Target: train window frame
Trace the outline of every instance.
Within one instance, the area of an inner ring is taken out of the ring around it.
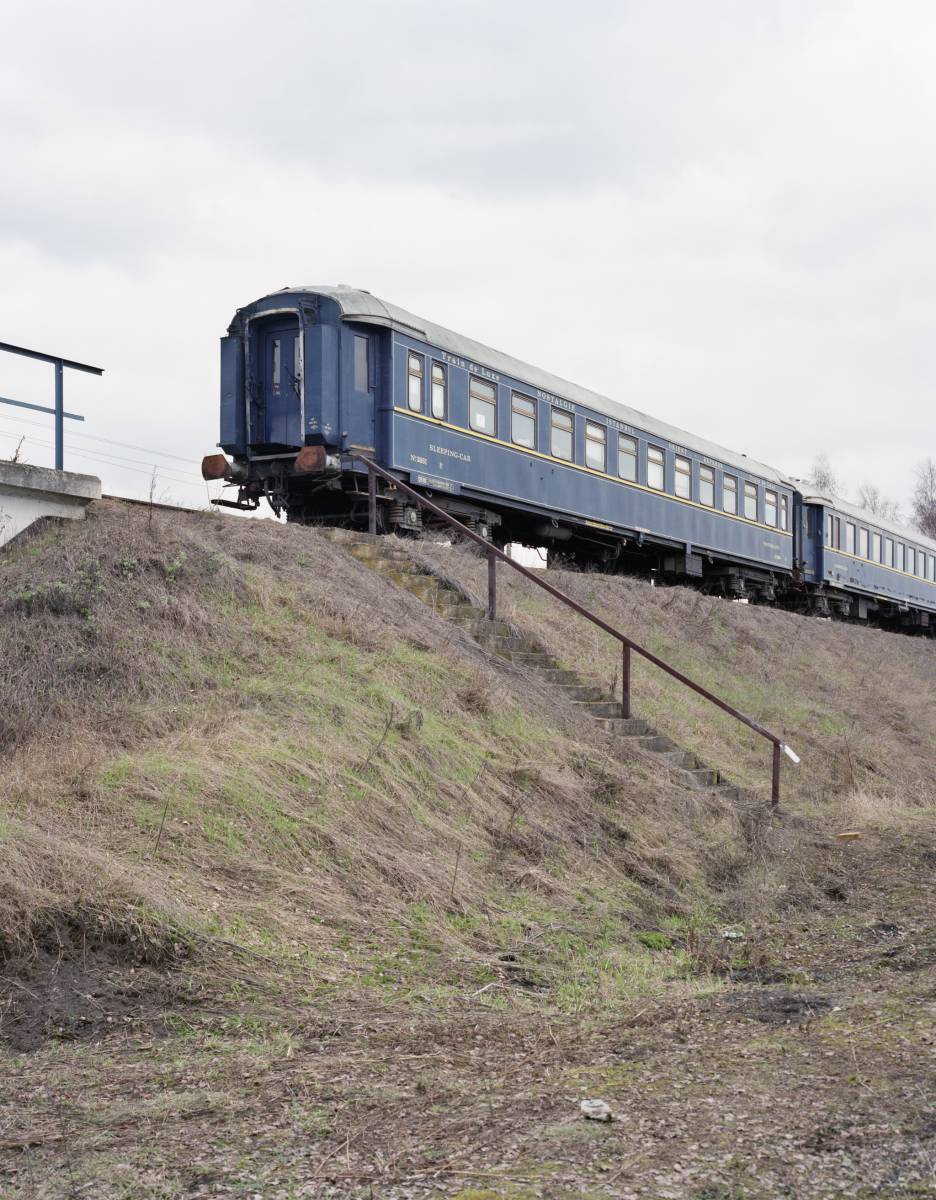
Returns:
[[[764,523],[773,528],[778,528],[779,516],[779,500],[778,493],[774,490],[765,488],[764,497]],[[773,514],[773,519],[771,519],[771,509]]]
[[[724,472],[722,483],[722,507],[723,511],[734,516],[738,516],[738,477]],[[729,505],[728,497],[731,497],[731,504]]]
[[[447,372],[444,364],[436,360],[432,360],[430,370],[430,414],[434,419],[441,420],[446,419],[447,405]],[[441,397],[441,411],[437,411],[437,397]],[[438,371],[440,378],[436,378]]]
[[[917,567],[916,574],[918,578],[925,579],[926,575],[926,567],[925,563],[926,555],[924,551],[918,550],[917,553]]]
[[[780,493],[780,527],[783,532],[789,532],[789,498],[785,493]]]
[[[907,545],[905,553],[905,573],[912,576],[915,574],[916,562],[916,552],[915,547]]]
[[[842,521],[841,517],[837,516],[834,519],[834,548],[841,549],[842,545],[842,540],[841,529]]]
[[[636,437],[618,433],[618,478],[634,483],[638,482],[638,443]],[[622,460],[627,460],[631,474],[621,470]]]
[[[550,454],[555,458],[565,462],[573,463],[575,451],[575,419],[574,414],[555,406],[551,406],[550,417]],[[569,448],[568,455],[560,453],[557,448],[557,433],[561,436],[568,436]]]
[[[743,490],[743,515],[746,520],[757,522],[758,518],[759,499],[758,494],[758,486],[756,482],[745,480]],[[749,501],[753,500],[753,516],[749,511]]]
[[[409,411],[416,413],[425,413],[425,356],[414,351],[407,350],[407,407]],[[414,381],[417,385],[418,403],[414,404],[414,393],[413,389]],[[414,370],[414,364],[418,364],[418,371]]]
[[[845,549],[848,554],[854,555],[857,539],[856,524],[847,521],[845,526],[846,532],[846,544]]]
[[[607,453],[608,431],[607,426],[586,418],[585,423],[585,466],[592,470],[600,471],[602,473],[607,473]],[[600,467],[589,461],[590,447],[600,446],[601,456]]]
[[[656,491],[665,492],[666,454],[664,448],[650,444],[647,445],[647,487]],[[656,478],[656,471],[658,467],[660,483],[651,482],[651,464],[655,468],[653,473]]]
[[[883,565],[892,568],[894,567],[894,539],[889,537],[884,537],[884,554]]]
[[[830,512],[826,514],[824,546],[831,548],[833,543],[832,541],[833,537],[834,521],[833,514]]]
[[[869,531],[866,527],[859,527],[858,536],[858,556],[866,561],[869,557],[869,546],[870,542]]]
[[[674,458],[674,493],[677,497],[688,500],[692,500],[692,460],[684,456],[676,454]]]
[[[936,558],[931,555],[927,555],[927,579],[930,581],[936,581]]]
[[[895,550],[895,569],[896,569],[902,572],[904,570],[905,560],[905,554],[906,548],[903,543],[897,542]]]
[[[871,536],[871,558],[874,563],[882,563],[882,535],[876,531],[872,531]]]
[[[511,408],[510,439],[512,444],[520,446],[525,449],[536,450],[537,446],[537,404],[534,399],[519,392],[511,391]],[[515,430],[515,418],[530,422],[532,428],[531,441],[528,443],[517,436]],[[528,405],[530,412],[517,407],[518,403],[522,405]]]
[[[497,410],[498,390],[496,384],[472,374],[469,378],[469,428],[475,432],[480,433],[493,438],[497,438]],[[475,405],[480,405],[482,410],[489,407],[492,420],[492,428],[488,429],[484,421],[477,422],[478,410]],[[478,394],[476,388],[488,394]]]
[[[370,390],[369,350],[369,338],[365,335],[355,334],[353,346],[353,371],[354,391],[364,394]]]
[[[699,464],[699,503],[710,508],[715,508],[715,469],[707,464]]]

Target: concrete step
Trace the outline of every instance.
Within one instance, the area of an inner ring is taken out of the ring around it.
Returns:
[[[558,685],[567,698],[579,702],[603,702],[611,700],[599,686],[583,685],[577,680],[573,683],[567,683]]]
[[[650,752],[660,754],[681,749],[677,744],[669,738],[654,733],[654,734],[641,737],[637,740],[639,747]]]
[[[700,767],[697,758],[691,753],[678,747],[670,751],[658,752],[657,757],[670,766],[687,770],[694,770]]]
[[[590,715],[597,718],[620,718],[622,715],[622,707],[620,703],[609,701],[600,701],[598,702],[588,701],[577,702]]]
[[[630,739],[635,739],[641,737],[651,731],[649,725],[646,721],[634,718],[626,719],[620,717],[614,718],[600,718],[595,718],[596,724],[608,731]]]
[[[544,679],[544,681],[558,686],[573,685],[573,686],[582,685],[582,679],[577,673],[572,671],[555,667],[541,669],[540,674]]]
[[[715,787],[719,781],[717,771],[706,768],[699,768],[687,770],[675,768],[673,773],[678,779],[689,787],[701,789]]]
[[[461,621],[476,622],[484,619],[486,613],[483,608],[463,602],[452,607],[447,613],[448,619],[453,619],[460,623]]]
[[[360,555],[352,555],[372,569],[382,574],[400,574],[419,575],[428,578],[433,578],[427,572],[406,558],[400,559],[390,556],[361,557]]]
[[[383,561],[391,561],[397,563],[406,563],[412,565],[413,569],[418,569],[404,550],[378,545],[368,542],[352,543],[347,550],[351,556],[363,562],[371,563]]]
[[[540,647],[526,638],[493,634],[489,635],[482,630],[475,635],[477,642],[494,651],[503,650],[522,653],[543,653]]]
[[[518,664],[534,667],[549,667],[554,666],[554,662],[548,654],[503,650],[494,650],[497,656]]]

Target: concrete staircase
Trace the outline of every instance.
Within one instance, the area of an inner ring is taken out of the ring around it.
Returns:
[[[741,790],[669,738],[658,733],[647,721],[636,718],[624,719],[620,702],[576,673],[563,668],[538,642],[520,634],[505,620],[487,621],[485,609],[475,604],[453,583],[442,580],[413,559],[401,539],[364,534],[346,530],[326,529],[325,537],[346,547],[353,557],[395,584],[412,593],[446,619],[466,629],[480,645],[499,658],[535,670],[543,680],[560,690],[567,701],[589,715],[598,727],[626,741],[627,747],[641,751],[685,787],[709,790],[737,802],[742,796]]]

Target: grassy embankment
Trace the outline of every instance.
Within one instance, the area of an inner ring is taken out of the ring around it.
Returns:
[[[547,1002],[575,1010],[656,986],[687,964],[655,956],[639,935],[679,933],[717,903],[716,886],[746,870],[750,851],[737,816],[722,803],[675,790],[640,762],[622,761],[609,740],[528,680],[488,659],[468,637],[349,558],[315,531],[102,503],[83,524],[48,528],[0,559],[0,739],[3,743],[0,944],[9,971],[43,953],[73,954],[79,942],[152,967],[185,963],[185,984],[215,992],[237,955],[277,978],[295,1002],[341,996],[349,989],[380,999],[420,996],[442,1004],[476,996],[487,1005]]]

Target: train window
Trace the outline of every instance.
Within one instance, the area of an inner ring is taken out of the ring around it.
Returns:
[[[777,526],[778,515],[777,502],[777,493],[770,490],[765,490],[765,524],[773,527]]]
[[[692,499],[691,461],[683,456],[675,455],[675,494],[681,498]]]
[[[834,517],[834,547],[840,549],[842,545],[841,528],[841,517]]]
[[[585,427],[585,451],[586,465],[592,469],[604,472],[606,468],[606,454],[607,430],[605,426],[586,420]]]
[[[422,412],[423,408],[424,361],[421,355],[410,353],[408,357],[408,406],[411,411]]]
[[[789,531],[789,500],[788,496],[781,494],[780,499],[780,528],[785,531]]]
[[[637,478],[637,441],[633,438],[619,434],[618,439],[618,473],[621,478],[636,482]]]
[[[369,384],[368,359],[368,340],[366,336],[355,335],[354,340],[354,390],[358,392],[368,392]]]
[[[699,499],[702,504],[710,507],[714,507],[715,501],[714,489],[715,483],[715,474],[713,468],[705,465],[700,465],[699,472]]]
[[[471,375],[469,387],[469,425],[471,429],[496,437],[496,387]]]
[[[854,524],[846,522],[846,552],[850,554],[855,554],[856,528]]]
[[[874,532],[872,534],[871,557],[873,562],[881,562],[882,539],[880,533]]]
[[[928,565],[927,576],[928,580],[932,581],[936,580],[936,558],[929,556],[927,561]]]
[[[906,550],[905,569],[908,574],[913,575],[915,572],[915,552],[914,548],[907,546]]]
[[[917,575],[921,578],[925,578],[925,560],[926,556],[924,552],[918,550],[917,555]]]
[[[859,528],[859,542],[858,555],[862,558],[868,558],[869,542],[869,535],[868,530],[864,528]]]
[[[737,490],[738,484],[737,478],[729,475],[725,474],[723,478],[723,508],[726,513],[737,514],[738,508]]]
[[[905,549],[904,545],[898,543],[896,547],[896,556],[895,565],[898,570],[903,571],[905,563]]]
[[[434,418],[442,420],[446,414],[446,376],[445,367],[439,363],[433,361],[431,371],[431,393],[430,398],[431,414]]]
[[[571,462],[574,456],[574,419],[572,415],[560,409],[551,408],[551,452],[554,457]]]
[[[894,567],[894,542],[892,538],[885,538],[884,543],[884,565],[890,567]]]
[[[744,485],[744,516],[748,519],[757,521],[758,509],[757,485],[753,483],[747,482]]]
[[[536,449],[536,402],[518,393],[512,393],[511,404],[511,441],[516,444],[531,449]]]
[[[664,451],[660,448],[653,446],[648,446],[647,453],[647,486],[661,491],[665,489],[665,465]]]
[[[833,517],[831,513],[826,515],[825,534],[825,545],[829,548],[832,544],[833,522]]]

